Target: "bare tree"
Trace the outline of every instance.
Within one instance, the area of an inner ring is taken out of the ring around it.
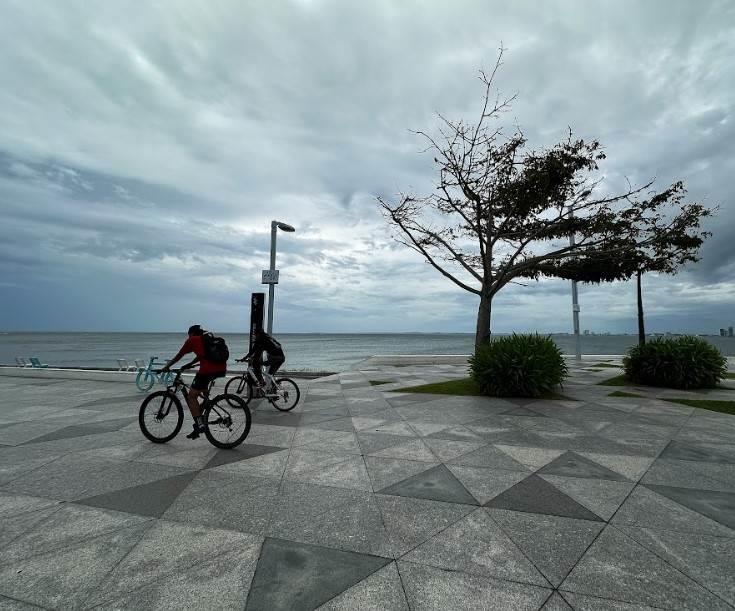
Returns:
[[[396,230],[395,239],[422,255],[436,270],[459,287],[479,297],[476,331],[476,346],[489,341],[492,300],[504,286],[524,278],[557,277],[575,260],[613,257],[652,245],[656,235],[644,221],[677,195],[676,184],[657,194],[648,193],[654,181],[612,195],[603,193],[601,182],[594,174],[605,155],[597,141],[573,140],[571,130],[567,139],[551,148],[539,151],[525,151],[526,139],[518,127],[509,137],[494,122],[509,108],[514,98],[501,99],[493,94],[493,82],[502,62],[502,47],[492,73],[479,72],[484,91],[482,110],[476,124],[450,120],[440,115],[439,136],[422,131],[415,132],[426,140],[438,171],[436,189],[429,195],[400,194],[396,203],[377,198],[386,218]],[[577,237],[574,246],[566,241],[573,231]]]

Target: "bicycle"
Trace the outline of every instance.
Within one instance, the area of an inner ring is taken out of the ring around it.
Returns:
[[[173,382],[174,376],[172,372],[168,372],[165,374],[161,374],[153,369],[153,366],[158,357],[150,357],[148,365],[146,368],[140,368],[136,377],[135,383],[139,390],[143,392],[146,392],[151,389],[156,382],[169,386]]]
[[[227,396],[236,396],[243,399],[247,406],[253,398],[266,398],[278,411],[289,412],[297,405],[300,398],[300,390],[297,384],[291,378],[276,378],[263,371],[264,378],[267,382],[266,388],[271,392],[266,392],[261,388],[252,365],[252,359],[238,359],[238,362],[248,362],[248,368],[246,372],[230,379],[225,386],[225,392]]]
[[[230,449],[242,443],[248,435],[251,427],[251,413],[245,401],[239,397],[221,394],[212,399],[208,396],[215,382],[213,379],[203,396],[202,409],[205,435],[208,441],[217,448]],[[181,430],[184,418],[183,407],[176,393],[180,392],[186,400],[190,387],[181,379],[182,372],[189,367],[185,366],[177,370],[173,380],[166,390],[153,392],[142,402],[139,413],[139,425],[145,437],[155,443],[165,443],[173,439]],[[219,434],[225,434],[224,440],[219,438]]]

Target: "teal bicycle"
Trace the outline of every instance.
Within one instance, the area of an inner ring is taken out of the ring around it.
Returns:
[[[162,374],[154,370],[153,366],[158,357],[150,357],[150,361],[145,369],[139,368],[135,383],[139,390],[145,392],[151,389],[156,382],[166,386],[172,385],[175,375],[171,372],[169,372]]]

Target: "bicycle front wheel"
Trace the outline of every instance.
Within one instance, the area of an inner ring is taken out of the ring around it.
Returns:
[[[183,408],[178,398],[173,392],[165,391],[158,391],[148,395],[141,405],[139,413],[139,424],[144,436],[154,443],[166,443],[175,437],[179,432],[183,423]]]
[[[229,449],[234,447],[243,442],[249,433],[251,425],[251,413],[245,401],[236,395],[221,394],[210,401],[204,410],[205,434],[210,443],[218,448]]]
[[[292,410],[297,404],[300,398],[300,391],[298,386],[293,380],[286,378],[280,378],[276,380],[277,397],[267,397],[272,405],[278,410],[286,412]]]
[[[245,376],[237,376],[230,379],[225,386],[225,396],[236,395],[245,402],[246,405],[249,404],[253,394],[251,385],[247,380]],[[233,407],[237,407],[237,402],[231,402],[227,402]]]

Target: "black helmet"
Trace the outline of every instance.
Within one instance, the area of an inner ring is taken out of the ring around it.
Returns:
[[[200,325],[196,324],[197,325],[192,325],[188,330],[188,334],[191,335],[203,335],[204,332]]]

